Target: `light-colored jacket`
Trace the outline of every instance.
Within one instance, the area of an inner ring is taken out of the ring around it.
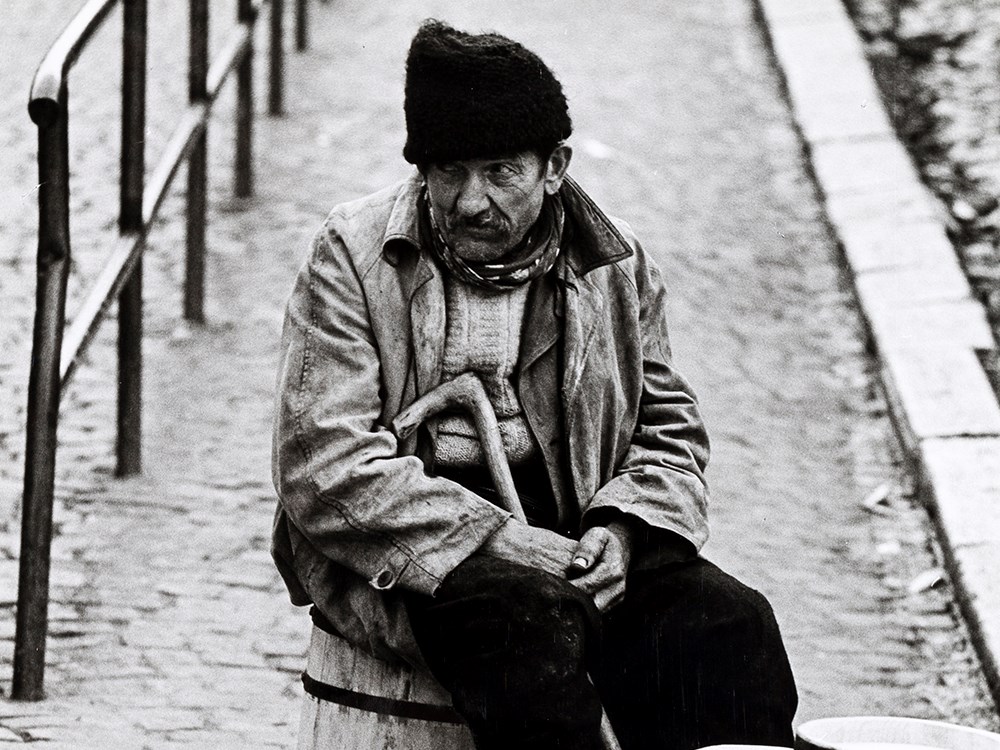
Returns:
[[[432,595],[442,579],[505,521],[509,514],[454,482],[426,475],[423,460],[435,436],[398,442],[387,426],[401,409],[440,382],[444,344],[445,302],[441,272],[420,240],[417,208],[421,179],[415,176],[369,197],[335,207],[316,236],[290,298],[285,319],[273,447],[273,477],[279,500],[274,523],[273,553],[296,605],[312,602],[343,635],[380,656],[396,655],[420,664],[399,590]],[[683,536],[698,549],[707,539],[705,469],[709,447],[694,395],[672,364],[665,315],[665,290],[659,271],[624,224],[611,222],[571,179],[561,188],[567,216],[561,255],[554,271],[534,282],[528,299],[517,381],[519,399],[554,484],[562,528],[578,528],[596,510],[611,507]]]

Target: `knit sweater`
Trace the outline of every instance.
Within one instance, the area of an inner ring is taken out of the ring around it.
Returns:
[[[501,291],[483,289],[446,277],[446,330],[442,374],[442,381],[448,381],[470,370],[478,375],[495,411],[508,461],[512,465],[522,464],[532,458],[538,451],[523,413],[512,378],[517,369],[522,327],[529,284]],[[465,414],[446,414],[439,420],[434,462],[446,467],[483,466],[484,460],[473,421]]]

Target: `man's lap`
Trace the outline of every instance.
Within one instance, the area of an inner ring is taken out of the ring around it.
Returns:
[[[590,672],[612,721],[627,747],[642,747],[654,735],[668,747],[694,747],[728,741],[789,742],[795,705],[795,689],[773,613],[765,597],[702,558],[630,574],[624,601],[601,616],[588,596],[570,582],[529,567],[474,555],[445,580],[434,598],[412,596],[408,606],[417,641],[437,677],[454,692],[467,692],[468,677],[493,670],[494,700],[526,703],[540,712],[559,712],[561,703],[578,702],[567,708],[567,721],[594,722],[597,709],[583,669]],[[538,674],[570,672],[565,696]],[[467,670],[467,677],[456,677],[456,665]],[[475,701],[490,701],[488,688]]]
[[[658,619],[680,620],[691,628],[708,627],[713,619],[743,617],[771,617],[770,605],[763,596],[704,558],[699,557],[649,570],[633,571],[629,576],[623,601],[603,614],[597,612],[590,597],[567,580],[525,565],[474,555],[465,561],[447,577],[433,598],[412,595],[408,601],[410,611],[449,607],[459,601],[487,606],[487,602],[510,602],[512,617],[538,607],[564,609],[570,605],[575,607],[596,636],[603,632],[603,640],[629,635],[632,630],[644,632]]]

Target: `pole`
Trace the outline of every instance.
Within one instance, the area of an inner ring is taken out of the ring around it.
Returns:
[[[237,197],[249,197],[253,191],[252,155],[253,81],[253,38],[251,34],[247,49],[237,69],[236,136],[236,144],[234,190]],[[253,17],[253,9],[251,0],[238,0],[238,21],[252,29]]]
[[[269,103],[269,114],[274,115],[282,115],[284,110],[284,60],[283,37],[283,20],[284,4],[283,0],[271,0],[270,19],[270,42],[269,46],[270,58]]]
[[[308,0],[296,0],[296,47],[297,51],[305,51],[308,47]]]
[[[39,238],[37,256],[36,310],[29,384],[21,545],[12,688],[12,698],[36,702],[44,697],[43,689],[48,616],[50,555],[58,415],[60,395],[60,361],[70,261],[69,203],[68,93],[64,84],[58,95],[58,112],[54,121],[39,125]]]
[[[123,9],[122,88],[122,134],[121,138],[119,230],[123,233],[143,232],[143,213],[146,59],[146,0],[125,0]],[[142,262],[141,258],[119,296],[118,313],[118,374],[119,380],[118,405],[117,476],[137,475],[141,470],[142,316]]]
[[[184,317],[188,320],[200,323],[204,322],[206,213],[207,209],[207,122],[199,133],[187,165],[186,220],[186,267],[184,301]],[[189,101],[193,104],[207,101],[206,77],[209,65],[208,48],[209,15],[208,0],[190,0],[189,67]]]

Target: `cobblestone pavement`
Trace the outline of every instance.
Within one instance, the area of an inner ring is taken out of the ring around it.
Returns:
[[[574,174],[608,210],[626,217],[669,272],[676,357],[700,393],[714,441],[715,535],[706,553],[771,597],[786,635],[803,696],[799,719],[862,712],[918,715],[996,728],[996,719],[938,566],[927,520],[909,498],[909,482],[894,460],[890,432],[836,262],[767,51],[747,3],[730,0],[625,8],[579,0],[570,19],[561,3],[368,2],[340,0],[313,8],[313,52],[289,58],[289,117],[258,121],[258,195],[241,206],[229,197],[229,102],[221,102],[214,134],[207,326],[190,328],[178,322],[183,235],[178,201],[171,199],[151,242],[147,264],[145,474],[129,481],[113,480],[113,327],[107,327],[63,404],[47,702],[35,705],[0,702],[0,741],[38,741],[41,747],[293,747],[308,619],[288,604],[266,554],[273,500],[268,478],[270,402],[281,305],[310,236],[330,206],[403,177],[402,69],[407,41],[421,18],[438,15],[460,26],[495,28],[519,38],[550,61],[567,88],[576,124]],[[0,216],[0,278],[5,279],[1,361],[0,479],[10,506],[20,491],[19,420],[32,277],[30,128],[21,108],[23,86],[4,77],[4,162],[17,179]],[[114,96],[100,94],[111,56],[97,54],[80,63],[99,92],[80,100],[73,152],[78,175],[115,173]],[[95,268],[115,193],[81,176],[73,220],[82,232],[74,295]],[[174,68],[153,90],[156,112],[176,113],[182,55],[165,0],[152,4],[153,69]],[[8,672],[17,545],[12,522],[0,563],[1,657]],[[166,135],[152,127],[150,153]]]
[[[288,604],[268,554],[269,524],[274,505],[268,470],[270,405],[281,304],[308,233],[317,221],[270,195],[267,205],[240,205],[231,198],[231,96],[220,102],[212,141],[209,325],[190,329],[179,323],[183,231],[180,200],[169,198],[146,258],[146,341],[145,474],[137,480],[113,480],[114,366],[113,320],[106,324],[64,401],[61,420],[46,703],[0,705],[0,741],[36,741],[47,747],[141,748],[185,745],[199,747],[286,747],[293,745],[300,698],[299,681],[308,633],[307,617]],[[19,180],[5,197],[1,228],[4,307],[16,314],[2,316],[2,472],[4,517],[9,517],[20,487],[24,388],[29,347],[35,222],[33,128],[23,108],[32,69],[75,2],[63,2],[36,26],[25,11],[3,33],[37,45],[17,75],[4,76],[4,124],[12,124],[1,156]],[[100,263],[115,222],[117,157],[117,18],[85,54],[71,79],[74,255],[70,315]],[[170,2],[150,3],[150,91],[147,166],[151,169],[184,100],[186,45],[175,43],[186,19],[172,14]],[[16,583],[17,523],[11,523],[0,565],[4,693],[8,692]],[[214,2],[213,38],[216,49],[235,14],[231,2]],[[275,244],[252,241],[254,217],[290,250],[276,255]]]
[[[78,0],[53,0],[40,5],[19,0],[5,5],[0,30],[0,123],[0,172],[5,178],[0,185],[0,294],[5,309],[0,323],[0,515],[7,516],[20,497],[24,413],[30,351],[30,327],[33,313],[37,210],[36,130],[26,113],[29,85],[36,65],[61,28],[81,5]],[[114,13],[81,57],[70,78],[70,129],[73,253],[68,310],[70,317],[82,300],[89,280],[100,270],[116,225],[120,106],[120,19]],[[169,0],[149,0],[149,82],[146,149],[147,174],[151,171],[186,100],[186,42],[177,45],[176,39],[186,39],[186,14],[178,14]],[[235,0],[212,0],[212,47],[217,50],[235,18]],[[213,154],[224,165],[229,143],[216,133]],[[150,262],[176,266],[176,248],[169,248]],[[67,395],[71,402],[91,397],[76,388]],[[224,196],[224,184],[215,184],[217,198]]]

